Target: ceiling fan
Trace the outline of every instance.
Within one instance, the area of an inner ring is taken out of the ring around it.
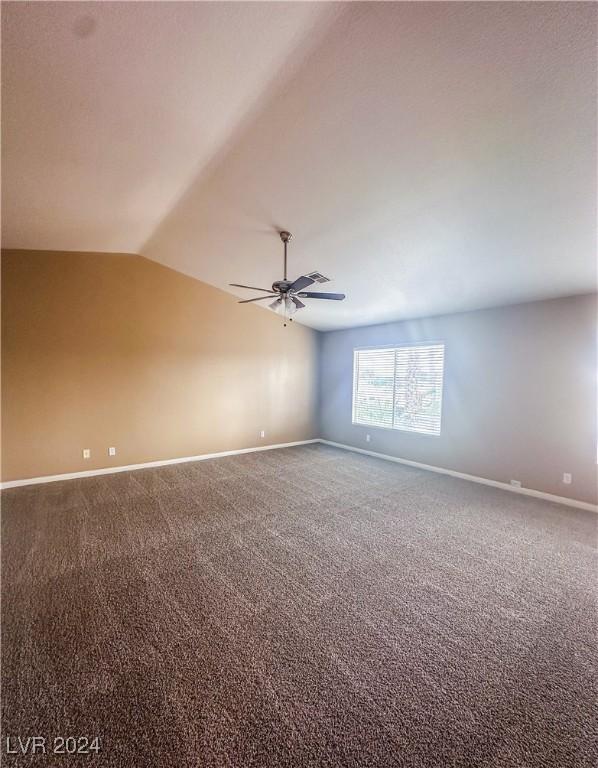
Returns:
[[[272,298],[276,298],[269,306],[272,310],[281,311],[286,315],[290,315],[306,306],[300,299],[322,299],[339,301],[345,299],[345,294],[335,293],[305,291],[304,289],[316,282],[326,282],[327,279],[315,272],[310,276],[303,275],[292,281],[287,280],[287,246],[292,237],[291,233],[282,230],[279,234],[284,246],[284,279],[273,283],[271,289],[260,288],[238,284],[228,284],[231,286],[264,292],[266,295],[240,301],[237,303],[248,303]]]

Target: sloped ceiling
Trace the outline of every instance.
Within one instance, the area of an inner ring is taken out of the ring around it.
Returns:
[[[596,175],[596,5],[583,3],[62,3],[3,3],[2,55],[3,115],[3,246],[15,248],[136,252],[248,299],[255,293],[227,288],[230,281],[266,287],[282,276],[282,250],[276,231],[284,227],[295,234],[288,253],[291,277],[316,269],[333,279],[325,288],[348,294],[345,303],[313,302],[295,318],[315,328],[329,329],[592,291],[596,288],[595,233]]]

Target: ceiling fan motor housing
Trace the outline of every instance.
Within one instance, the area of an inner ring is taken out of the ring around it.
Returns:
[[[285,280],[280,280],[282,281],[277,281],[272,284],[272,289],[274,292],[287,293],[293,281]]]

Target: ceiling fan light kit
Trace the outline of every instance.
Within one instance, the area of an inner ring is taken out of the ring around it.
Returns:
[[[328,282],[329,280],[319,273],[312,273],[308,275],[303,275],[293,281],[289,281],[287,275],[287,246],[292,237],[291,233],[285,230],[278,232],[284,248],[284,278],[273,283],[271,289],[267,289],[239,284],[228,284],[232,287],[238,287],[263,292],[265,295],[239,301],[238,303],[248,303],[272,298],[276,298],[268,307],[281,314],[286,319],[292,320],[291,315],[306,306],[300,299],[304,298],[333,300],[337,301],[345,299],[345,294],[305,291],[304,289],[317,282]]]

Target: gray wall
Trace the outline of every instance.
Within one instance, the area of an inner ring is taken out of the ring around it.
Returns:
[[[597,297],[593,294],[443,316],[322,333],[319,342],[320,367],[319,404],[321,438],[504,482],[517,478],[526,487],[589,502],[597,502],[596,474],[597,384],[596,329]],[[441,436],[435,437],[352,424],[352,396],[353,348],[424,341],[445,342],[445,366]],[[573,484],[565,485],[562,481],[563,472],[573,473]]]

